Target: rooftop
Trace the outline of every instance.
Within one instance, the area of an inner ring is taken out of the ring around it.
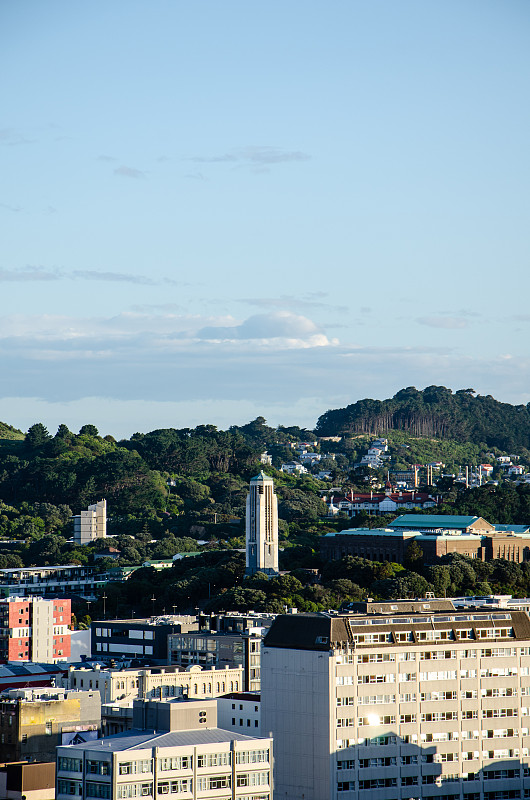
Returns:
[[[464,529],[472,525],[482,518],[475,516],[453,515],[434,515],[406,514],[395,519],[391,524],[392,528],[422,528],[429,527],[441,529]]]
[[[176,731],[156,733],[139,730],[132,730],[125,733],[107,737],[103,739],[90,741],[74,745],[68,745],[69,749],[107,752],[114,751],[140,750],[152,747],[163,748],[221,743],[233,741],[252,742],[260,737],[253,737],[217,728],[204,729],[203,728],[184,731]]]

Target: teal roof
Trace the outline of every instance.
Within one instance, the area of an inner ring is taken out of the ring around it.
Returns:
[[[430,515],[406,514],[397,518],[391,523],[389,527],[402,529],[407,528],[417,529],[421,528],[450,529],[464,529],[476,522],[480,518],[476,516],[450,515]]]
[[[496,531],[503,532],[525,533],[530,532],[530,525],[496,524],[495,522],[494,526]]]
[[[264,473],[262,469],[259,474],[252,478],[251,481],[261,481],[259,480],[269,481],[273,482],[273,478]]]

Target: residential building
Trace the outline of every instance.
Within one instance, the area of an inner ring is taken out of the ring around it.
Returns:
[[[154,664],[163,664],[167,662],[168,642],[168,635],[184,631],[197,630],[198,625],[194,616],[160,616],[148,618],[137,618],[121,620],[95,620],[91,626],[91,650],[93,657],[106,661],[115,660],[121,656],[128,656],[148,661]]]
[[[234,692],[217,698],[217,717],[219,726],[227,730],[245,732],[251,735],[260,735],[261,727],[261,714],[260,709],[261,705],[260,694],[256,692]]]
[[[371,516],[378,516],[396,513],[404,509],[423,508],[423,509],[435,507],[441,501],[441,497],[417,491],[394,491],[390,489],[384,492],[356,492],[352,490],[344,495],[340,494],[330,494],[324,499],[328,506],[330,516],[340,513],[346,514],[350,517],[354,517],[360,513],[365,513]]]
[[[13,596],[0,599],[0,662],[41,662],[50,664],[59,661],[66,661],[70,655],[71,600],[67,599],[45,599],[38,597],[20,597]]]
[[[251,575],[257,572],[274,575],[278,573],[278,503],[273,479],[261,471],[258,475],[251,479],[249,491],[246,502],[246,574]]]
[[[83,545],[91,543],[97,539],[106,538],[106,500],[102,499],[94,504],[88,506],[88,510],[84,510],[78,515],[74,516],[74,533],[73,537],[75,545]]]
[[[278,616],[265,638],[262,657],[261,730],[270,731],[275,743],[275,790],[278,797],[302,800],[407,800],[412,797],[451,800],[495,800],[530,796],[530,620],[527,613],[495,610],[433,613],[429,608],[423,613],[353,616],[326,614]]]
[[[63,679],[63,685],[70,689],[83,690],[99,690],[102,703],[107,704],[122,701],[131,703],[135,699],[156,699],[168,697],[209,698],[216,697],[231,691],[241,691],[243,684],[243,667],[203,669],[200,665],[192,665],[185,669],[174,666],[134,669],[123,669],[103,668],[98,663],[94,666],[71,666]]]
[[[87,800],[94,798],[113,800],[136,797],[158,797],[173,793],[197,800],[216,798],[220,800],[272,800],[272,739],[252,737],[216,728],[175,732],[133,731],[99,741],[57,748],[57,800],[71,800],[72,795]]]
[[[267,452],[263,452],[260,456],[260,463],[265,466],[271,466],[272,464],[272,455],[268,454]]]
[[[105,585],[106,579],[96,573],[94,567],[81,566],[72,564],[68,565],[41,567],[6,568],[0,569],[0,597],[16,596],[21,597],[33,596],[52,597],[80,597],[84,599],[95,599],[97,589]]]
[[[97,738],[101,725],[101,702],[99,693],[94,691],[69,691],[51,687],[38,689],[15,689],[4,692],[0,696],[0,737],[2,757],[5,761],[52,761],[55,757],[55,749],[58,745],[88,738]]]
[[[292,462],[282,463],[279,471],[292,475],[298,475],[308,474],[309,470],[304,466],[300,463],[295,461],[290,461]]]

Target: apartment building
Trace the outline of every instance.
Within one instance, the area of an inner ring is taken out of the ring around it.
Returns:
[[[159,733],[136,731],[95,742],[57,748],[57,777],[56,800],[71,800],[72,796],[88,800],[99,798],[106,800],[123,800],[136,797],[159,798],[163,795],[174,794],[194,800],[272,800],[272,739],[252,737],[215,728]]]
[[[45,598],[69,596],[73,595],[87,599],[95,599],[97,589],[105,585],[106,579],[96,574],[94,567],[72,565],[40,567],[6,568],[0,569],[0,597],[19,596],[17,597],[40,596]]]
[[[100,538],[106,538],[106,525],[107,521],[106,514],[106,499],[100,501],[88,506],[88,509],[81,511],[80,515],[73,516],[74,528],[73,538],[76,545],[82,545],[89,544]]]
[[[49,664],[67,660],[70,655],[71,600],[65,598],[49,600],[37,597],[18,597],[14,596],[0,599],[0,663],[15,662],[40,662]]]
[[[434,798],[438,800],[503,800],[530,797],[530,619],[525,612],[502,610],[433,612],[429,609],[423,613],[352,615],[316,614],[278,617],[265,638],[262,659],[261,725],[275,739],[275,785],[277,796],[291,800],[408,800],[412,798]]]

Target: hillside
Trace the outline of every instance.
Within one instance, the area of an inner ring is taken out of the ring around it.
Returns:
[[[7,424],[0,421],[0,440],[24,440],[24,433],[21,431]]]
[[[481,443],[507,451],[530,448],[530,406],[515,406],[497,401],[490,395],[484,396],[476,395],[472,389],[459,390],[455,393],[443,386],[430,386],[422,391],[412,387],[401,390],[392,398],[381,401],[370,399],[361,400],[342,409],[329,410],[319,418],[315,431],[320,436],[367,434],[383,434],[388,431],[404,431],[413,436],[447,439],[463,442]]]

